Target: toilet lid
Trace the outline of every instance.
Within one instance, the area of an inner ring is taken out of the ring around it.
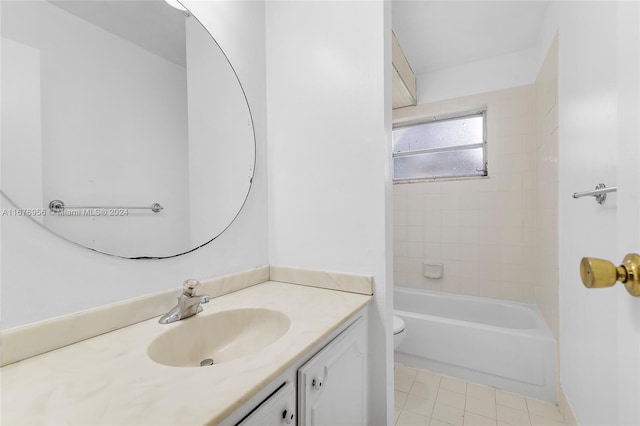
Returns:
[[[394,315],[393,320],[393,333],[394,335],[404,331],[405,327],[405,324],[403,319],[399,317]]]

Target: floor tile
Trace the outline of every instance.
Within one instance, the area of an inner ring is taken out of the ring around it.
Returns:
[[[530,398],[526,398],[529,413],[538,416],[561,422],[563,421],[563,417],[559,410],[559,408],[554,404]]]
[[[466,393],[469,398],[469,396],[480,399],[484,401],[491,401],[495,403],[496,394],[495,389],[490,387],[473,383],[467,383],[467,391]]]
[[[534,414],[530,414],[531,424],[533,426],[564,426],[564,423],[561,421],[550,419],[546,417],[544,417],[538,416]]]
[[[465,406],[465,395],[444,389],[440,389],[438,392],[437,399],[436,398],[437,403],[440,403],[452,406],[464,410]]]
[[[448,423],[455,426],[463,426],[463,420],[464,410],[457,408],[444,404],[436,403],[433,410],[432,417],[443,422]]]
[[[515,426],[529,426],[531,425],[528,412],[514,409],[514,408],[498,405],[497,408],[497,418],[498,422],[500,422]]]
[[[394,369],[394,384],[395,390],[398,390],[407,393],[409,392],[413,383],[415,377],[417,373],[417,369],[401,365],[397,365]]]
[[[394,406],[396,410],[402,410],[403,408],[408,395],[408,393],[403,392],[399,391],[395,390],[397,391],[394,391]]]
[[[440,388],[459,393],[466,394],[466,382],[461,380],[450,377],[442,377],[440,384]]]
[[[400,372],[413,376],[414,378],[419,369],[415,367],[413,367],[406,365],[398,363],[394,365],[394,372]]]
[[[452,426],[451,424],[443,422],[437,419],[431,418],[430,422],[430,426]]]
[[[497,404],[524,411],[528,410],[524,396],[500,390],[496,390],[496,402]]]
[[[438,393],[438,387],[431,384],[418,382],[416,380],[411,388],[409,393],[418,397],[431,400],[436,400]]]
[[[496,420],[482,416],[476,414],[471,412],[464,412],[464,426],[496,426]]]
[[[428,426],[564,426],[562,415],[556,405],[517,394],[496,389],[479,384],[469,382],[400,364],[394,364],[394,374],[396,382],[394,395],[395,409],[395,425],[400,426],[413,425]]]
[[[465,407],[465,411],[468,411],[482,416],[491,418],[496,420],[496,407],[495,402],[484,399],[475,398],[467,395]]]
[[[422,370],[418,370],[416,377],[415,376],[415,381],[423,383],[427,383],[434,384],[439,386],[442,376],[429,371]]]
[[[402,411],[396,422],[396,426],[429,426],[430,418],[417,414],[406,411]]]
[[[431,417],[435,402],[436,401],[420,398],[413,395],[408,395],[403,410],[408,411],[425,416]]]

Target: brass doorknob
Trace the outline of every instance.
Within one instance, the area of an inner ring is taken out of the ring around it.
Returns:
[[[594,258],[582,258],[580,266],[580,273],[583,284],[588,288],[596,288],[611,287],[618,281],[624,283],[627,290],[632,296],[640,296],[640,255],[636,254],[628,254],[624,259],[622,265],[616,267],[613,263],[606,260]]]

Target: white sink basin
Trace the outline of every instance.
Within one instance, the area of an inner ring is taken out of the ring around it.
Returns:
[[[245,308],[225,311],[209,315],[199,314],[181,321],[177,324],[170,325],[171,329],[154,339],[148,347],[147,354],[154,361],[160,364],[177,367],[200,367],[202,362],[215,365],[253,354],[277,340],[285,334],[290,326],[290,319],[284,314],[278,311],[260,308]]]

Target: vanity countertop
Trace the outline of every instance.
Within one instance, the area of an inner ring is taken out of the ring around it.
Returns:
[[[2,387],[0,398],[3,424],[51,424],[106,425],[151,424],[155,425],[216,424],[228,416],[331,333],[371,300],[372,296],[285,283],[268,281],[212,300],[203,306],[204,311],[199,314],[204,316],[231,309],[255,307],[273,309],[286,314],[291,320],[290,328],[283,337],[254,355],[207,367],[170,367],[155,363],[147,355],[147,346],[158,336],[174,326],[189,320],[163,325],[154,318],[0,368]]]

